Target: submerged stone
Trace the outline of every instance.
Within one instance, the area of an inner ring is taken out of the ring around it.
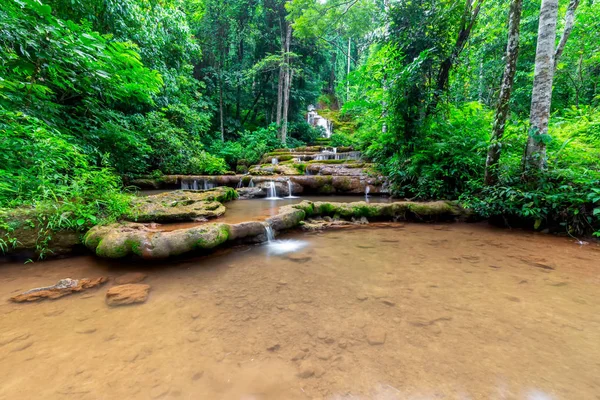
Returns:
[[[10,300],[14,302],[30,302],[48,299],[56,299],[81,291],[99,286],[106,282],[109,278],[103,277],[98,278],[74,280],[69,278],[60,280],[57,284],[50,286],[43,287],[32,289],[21,294],[11,297]]]
[[[144,284],[126,284],[124,285],[114,286],[107,291],[106,296],[106,303],[110,306],[118,306],[139,303],[143,303],[147,300],[151,286]]]

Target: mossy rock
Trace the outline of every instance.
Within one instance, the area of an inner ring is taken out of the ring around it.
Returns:
[[[236,191],[232,188],[226,187],[218,187],[218,188],[207,190],[178,190],[145,197],[139,197],[133,200],[132,204],[132,208],[126,219],[131,221],[146,222],[168,222],[191,221],[202,218],[215,218],[224,214],[226,210],[221,203],[236,199],[238,195]]]
[[[211,249],[227,241],[230,235],[230,228],[228,224],[217,223],[200,225],[192,228],[172,231],[155,231],[142,224],[134,223],[121,223],[93,228],[85,235],[84,244],[99,256],[105,258],[121,258],[134,255],[150,259],[156,259],[165,258],[203,249]]]
[[[72,229],[52,229],[48,227],[48,216],[52,214],[54,210],[50,210],[27,208],[18,208],[16,209],[4,209],[0,210],[0,239],[2,246],[0,246],[0,254],[4,253],[8,254],[17,253],[31,253],[31,255],[44,256],[60,255],[69,253],[76,247],[81,244],[81,237],[82,233]]]

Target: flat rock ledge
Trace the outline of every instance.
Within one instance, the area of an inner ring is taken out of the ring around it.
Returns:
[[[279,213],[263,222],[251,221],[237,224],[215,223],[208,223],[188,228],[170,231],[158,231],[140,223],[125,222],[92,228],[84,238],[85,245],[99,256],[106,258],[121,258],[129,256],[137,256],[147,259],[161,259],[214,248],[228,242],[232,244],[245,243],[258,243],[266,241],[266,225],[270,226],[275,232],[287,230],[300,226],[307,218],[320,217],[328,217],[345,220],[358,219],[364,221],[453,221],[467,216],[467,212],[455,203],[443,201],[425,203],[409,202],[399,202],[379,204],[370,204],[365,202],[345,203],[319,202],[304,201],[298,204],[284,206],[279,209]]]
[[[192,221],[200,219],[216,218],[224,214],[226,210],[222,203],[236,199],[238,196],[234,189],[227,187],[220,187],[208,190],[177,190],[144,197],[139,197],[134,200],[132,204],[132,210],[126,220],[142,222],[171,222]]]

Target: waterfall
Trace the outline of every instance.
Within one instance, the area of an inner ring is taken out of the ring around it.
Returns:
[[[266,237],[268,242],[272,242],[274,239],[274,232],[272,228],[268,222],[265,222],[264,224]]]
[[[193,180],[193,182],[191,186],[192,189],[194,190],[198,190],[198,182],[195,180]]]
[[[238,189],[243,187],[243,180],[241,177],[237,185],[237,187]]]
[[[272,160],[271,159],[273,165],[278,165],[279,163],[279,161],[277,157],[273,157]]]
[[[280,199],[277,195],[276,187],[274,182],[269,180],[267,190],[268,190],[267,195],[268,193],[267,200],[278,200]]]
[[[287,180],[288,188],[288,196],[286,196],[286,198],[291,198],[289,199],[298,198],[298,196],[293,196],[292,184],[291,179],[289,179]]]
[[[365,197],[368,198],[369,196],[370,191],[370,187],[368,184],[365,188]]]
[[[252,177],[249,183],[248,187],[255,187],[255,185],[253,181],[253,179]]]
[[[183,180],[181,182],[181,189],[184,190],[189,190],[190,188],[190,186],[188,182]]]

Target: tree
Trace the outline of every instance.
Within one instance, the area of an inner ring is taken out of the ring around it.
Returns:
[[[506,61],[496,112],[491,138],[491,143],[488,150],[484,180],[485,185],[491,185],[497,182],[497,165],[500,157],[501,149],[500,141],[503,136],[509,111],[510,100],[516,69],[518,55],[520,24],[522,9],[522,0],[513,0],[510,5],[508,35],[508,40],[505,57]]]
[[[558,10],[558,0],[542,0],[540,12],[538,31],[538,38],[536,51],[535,66],[530,115],[530,125],[523,163],[526,176],[535,171],[542,170],[546,164],[546,146],[549,141],[548,128],[552,95],[552,89],[554,70],[554,62],[557,18]]]
[[[570,1],[565,17],[565,24],[562,36],[556,49],[554,59],[554,65],[555,69],[562,54],[567,41],[573,29],[575,18],[575,12],[578,6],[579,6],[580,0],[570,0]]]
[[[447,89],[450,71],[456,61],[463,50],[467,42],[475,24],[484,0],[475,0],[474,5],[472,0],[466,0],[462,17],[460,22],[460,26],[454,47],[451,53],[441,64],[438,73],[436,87],[433,94],[433,99],[429,104],[427,110],[427,115],[431,115],[436,108],[442,93]]]

